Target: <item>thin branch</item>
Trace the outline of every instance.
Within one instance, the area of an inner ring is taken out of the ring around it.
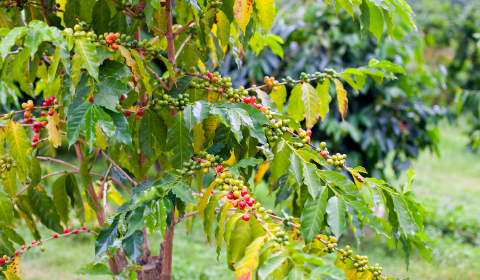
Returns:
[[[101,150],[101,154],[111,163],[116,167],[119,171],[120,172],[131,182],[133,186],[137,186],[138,185],[136,181],[134,180],[119,167],[111,158],[102,151]],[[85,141],[79,138],[78,141],[86,145],[88,145]],[[92,147],[95,151],[99,150],[99,148],[93,147]]]
[[[162,80],[160,76],[159,78],[159,75],[154,71],[150,67],[146,66],[147,70],[151,72],[162,85],[165,89],[170,90],[170,89]]]
[[[89,169],[87,170],[90,172],[94,165],[96,161],[98,156],[102,149],[100,148],[99,148],[96,153],[92,163]]]
[[[181,51],[189,40],[192,38],[193,34],[194,33],[190,33],[183,43],[182,44],[178,50],[176,56],[175,54],[175,58],[176,60]]]
[[[73,234],[84,233],[89,233],[98,236],[98,233],[94,231],[88,229],[86,230],[78,230],[77,233],[75,233],[72,231],[69,232],[64,234],[57,235],[57,237],[52,237],[42,240],[39,241],[34,244],[30,245],[23,250],[21,251],[19,251],[19,256],[21,255],[32,248],[36,246],[41,245],[45,242],[47,242],[51,240],[60,238],[61,237],[68,237],[68,236]],[[12,261],[18,256],[14,254],[13,256],[9,257],[10,261]],[[0,264],[0,267],[2,267],[7,264]]]
[[[59,163],[69,167],[76,170],[79,170],[79,168],[69,163],[55,158],[50,157],[46,157],[39,156],[35,157],[40,160],[50,161]]]

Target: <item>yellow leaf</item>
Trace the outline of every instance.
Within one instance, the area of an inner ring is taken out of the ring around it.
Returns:
[[[331,102],[332,98],[329,94],[330,83],[330,79],[324,79],[326,80],[322,83],[318,83],[316,89],[317,92],[319,96],[320,102],[320,116],[323,122],[325,116],[328,114],[329,110],[329,103]]]
[[[4,272],[5,275],[8,280],[18,280],[22,279],[20,277],[21,270],[20,265],[20,256],[17,256],[12,262],[11,264],[7,266],[7,271]]]
[[[124,58],[127,66],[132,73],[133,74],[132,78],[134,85],[134,89],[138,92],[140,91],[141,87],[140,82],[141,76],[138,71],[136,62],[133,60],[130,51],[124,47],[120,45],[118,45],[118,49],[119,49],[121,54]]]
[[[202,219],[203,220],[205,219],[205,215],[204,214],[205,208],[208,203],[208,202],[211,192],[216,185],[216,183],[217,182],[213,181],[208,188],[204,191],[203,196],[199,199],[197,208],[198,212]]]
[[[121,205],[126,201],[116,189],[111,187],[112,188],[108,188],[107,199],[120,206]]]
[[[231,153],[231,155],[229,159],[225,161],[224,161],[221,163],[225,166],[233,166],[235,163],[235,155],[233,151],[234,151],[232,148]]]
[[[52,116],[48,115],[47,118],[48,123],[47,123],[46,127],[48,132],[48,139],[52,144],[55,148],[56,148],[61,145],[61,134],[62,134],[60,130],[59,125],[61,123],[56,111],[54,110],[53,109],[54,113]]]
[[[252,11],[253,7],[253,0],[235,0],[235,2],[233,8],[234,16],[238,25],[242,30],[245,36],[245,33],[246,27],[250,19],[250,15]]]
[[[261,23],[263,28],[265,29],[265,33],[268,33],[269,30],[273,24],[275,17],[275,5],[274,0],[257,0],[256,2],[256,6],[258,10],[258,17]]]
[[[266,236],[260,236],[253,241],[246,250],[244,258],[240,262],[236,270],[237,280],[249,280],[253,279],[253,275],[258,264],[259,251],[263,244]]]
[[[108,144],[106,141],[107,136],[105,134],[102,130],[99,124],[98,123],[95,127],[96,141],[95,139],[94,145],[101,148],[102,150],[106,150],[108,146]]]
[[[260,163],[255,173],[254,181],[254,185],[256,186],[261,182],[264,175],[269,168],[268,162],[267,161],[263,161],[265,162]]]
[[[342,120],[344,120],[348,109],[348,104],[347,93],[343,86],[343,85],[340,80],[336,79],[334,79],[334,81],[336,89],[338,104],[340,114],[341,112]]]

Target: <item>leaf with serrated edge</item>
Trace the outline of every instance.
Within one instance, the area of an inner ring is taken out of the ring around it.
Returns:
[[[324,217],[326,213],[328,190],[328,188],[324,187],[322,191],[321,191],[316,199],[313,199],[310,195],[306,200],[301,216],[301,234],[305,241],[305,244],[309,243],[315,240],[315,237],[319,234]]]
[[[182,168],[182,164],[191,158],[193,154],[193,138],[191,134],[188,129],[183,117],[183,113],[177,113],[173,121],[168,130],[167,135],[167,154],[170,164],[175,168]]]

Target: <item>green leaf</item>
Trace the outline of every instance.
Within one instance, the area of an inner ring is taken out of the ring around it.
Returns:
[[[326,80],[322,83],[318,83],[316,89],[317,93],[318,93],[320,105],[319,106],[319,114],[323,122],[325,116],[328,114],[329,110],[329,103],[331,102],[332,98],[329,94],[330,83],[330,79],[324,79]]]
[[[368,66],[374,68],[380,68],[385,70],[389,72],[395,73],[399,73],[404,74],[406,73],[404,69],[402,67],[391,62],[386,60],[382,61],[379,61],[375,59],[371,59],[373,60],[370,60]]]
[[[370,1],[371,0],[366,0],[366,1],[368,5],[370,18],[369,27],[369,31],[373,33],[373,34],[377,39],[379,42],[382,35],[384,26],[384,21],[383,14],[381,10],[375,3]]]
[[[401,197],[396,195],[392,195],[393,200],[394,204],[394,208],[398,216],[398,221],[400,226],[403,230],[403,233],[406,237],[411,231],[410,220],[410,216],[407,210],[407,207],[404,201]]]
[[[305,241],[305,245],[315,240],[315,238],[320,232],[321,226],[324,220],[324,216],[326,212],[328,193],[328,188],[324,187],[316,199],[311,196],[308,196],[301,214],[301,232],[302,236]]]
[[[63,233],[63,229],[60,223],[60,217],[57,212],[56,208],[52,200],[43,188],[39,186],[29,188],[28,193],[28,197],[32,211],[40,220],[46,227],[58,233]]]
[[[80,55],[82,60],[82,67],[88,71],[89,75],[93,77],[98,81],[99,65],[99,61],[96,50],[93,44],[89,41],[84,38],[80,39],[75,39],[75,53]],[[96,3],[101,3],[106,1],[99,1]]]
[[[4,9],[0,9],[0,28],[6,28],[10,30],[12,30],[15,26],[13,21],[9,18]]]
[[[222,48],[223,48],[228,45],[230,37],[230,22],[228,19],[227,15],[222,11],[220,11],[220,12],[216,14],[216,18],[217,32],[216,34],[221,44]]]
[[[6,178],[3,180],[1,180],[1,184],[3,187],[4,192],[12,199],[16,199],[17,188],[17,184],[15,168],[13,168],[9,171],[5,170],[1,173],[6,175]]]
[[[271,258],[267,259],[262,265],[258,271],[259,278],[260,280],[264,280],[268,278],[272,273],[277,270],[281,270],[282,266],[282,265],[286,259],[286,255],[281,255]]]
[[[85,139],[90,149],[89,152],[91,152],[93,147],[93,143],[95,142],[96,138],[95,128],[96,124],[96,120],[94,116],[94,107],[90,107],[87,111],[85,115],[84,127]]]
[[[31,163],[29,170],[30,185],[33,186],[33,187],[38,185],[41,181],[41,177],[42,171],[41,167],[40,162],[36,157],[33,157],[32,156],[30,164]]]
[[[73,29],[74,27],[78,22],[76,18],[78,15],[79,17],[81,7],[80,2],[79,0],[72,0],[68,1],[65,7],[65,12],[63,13],[63,17],[65,24],[66,27],[71,28]]]
[[[230,208],[232,203],[228,202],[224,204],[223,204],[217,216],[217,226],[215,230],[215,240],[217,244],[217,261],[219,257],[221,250],[221,246],[223,238],[225,227],[225,222],[228,215],[229,208]],[[207,234],[207,237],[211,235]]]
[[[117,79],[121,79],[132,76],[132,74],[127,67],[123,64],[115,60],[105,60],[101,66],[100,64],[99,70],[99,74]]]
[[[38,47],[43,41],[41,37],[40,36],[40,32],[34,29],[29,29],[27,30],[27,34],[25,37],[24,45],[29,48],[30,56],[32,57],[34,56],[38,49]]]
[[[173,86],[169,91],[165,92],[173,98],[177,98],[179,94],[182,94],[186,92],[194,78],[191,76],[186,76],[179,78],[176,82],[176,84],[177,85]]]
[[[58,211],[61,220],[65,225],[68,224],[69,218],[69,208],[68,203],[69,203],[67,195],[66,184],[67,174],[60,176],[53,184],[52,187],[53,201]]]
[[[0,231],[0,254],[10,256],[14,255],[15,249],[12,243],[4,233]]]
[[[134,210],[130,216],[128,220],[128,230],[126,234],[125,233],[125,237],[131,236],[133,234],[138,230],[142,230],[144,228],[145,224],[144,220],[144,216],[143,216],[145,208],[147,204],[148,203],[144,202],[138,205]]]
[[[122,246],[124,249],[127,256],[135,263],[137,263],[138,258],[142,255],[142,251],[141,247],[144,241],[144,235],[142,231],[138,230],[133,233],[133,234],[122,240]]]
[[[118,233],[118,231],[117,227],[119,219],[119,215],[116,215],[109,227],[102,227],[96,240],[95,245],[95,257],[97,257],[103,253],[107,251],[108,248],[113,242]]]
[[[346,205],[343,199],[336,196],[332,196],[328,201],[326,210],[328,215],[327,220],[329,226],[334,236],[338,238],[341,236],[345,228],[345,224],[346,220],[345,219]]]
[[[305,113],[306,125],[307,129],[311,129],[317,121],[320,115],[320,106],[321,102],[319,96],[314,87],[307,83],[302,83],[302,98],[304,102]]]
[[[192,130],[196,123],[195,117],[194,117],[193,113],[193,109],[191,105],[189,104],[185,107],[184,112],[184,119],[187,126],[190,132]]]
[[[263,28],[265,29],[265,33],[269,33],[268,32],[273,24],[275,17],[275,5],[274,0],[260,0],[255,2],[258,11],[257,15],[259,18]]]
[[[202,100],[195,102],[193,106],[193,115],[195,116],[197,124],[198,123],[202,123],[205,119],[209,117],[210,113],[210,103],[206,101]]]
[[[269,95],[265,92],[261,90],[257,89],[256,92],[259,99],[261,99],[262,104],[264,107],[268,107],[272,108],[273,111],[277,111],[275,104],[275,103]]]
[[[297,84],[293,89],[290,96],[289,101],[289,105],[287,111],[288,114],[293,117],[293,119],[297,122],[303,121],[304,117],[303,112],[305,111],[303,99],[302,101],[302,84]]]
[[[97,34],[102,34],[110,32],[111,11],[108,5],[107,1],[97,1],[92,10],[92,20],[92,28],[95,32]]]
[[[148,111],[146,115],[142,118],[139,131],[140,131],[139,137],[139,141],[143,152],[146,157],[150,159],[154,157],[156,153],[155,148],[155,140],[159,143],[162,149],[165,149],[166,144],[165,140],[167,135],[167,128],[163,121],[157,114],[152,111]]]
[[[205,233],[207,237],[208,242],[211,243],[211,233],[213,222],[215,216],[215,212],[216,204],[217,206],[219,200],[226,195],[224,192],[216,192],[215,194],[211,196],[209,201],[205,208],[204,212],[204,216],[205,218],[203,224]]]
[[[290,163],[290,156],[292,152],[292,151],[287,142],[282,139],[277,145],[276,148],[277,149],[273,160],[270,164],[270,169],[272,174],[272,178],[274,179],[278,179],[279,178],[286,173],[289,167]]]
[[[84,103],[74,110],[72,114],[67,123],[67,135],[68,141],[70,146],[76,143],[78,139],[80,132],[84,126],[85,122],[86,115],[92,107],[92,103],[88,102]]]
[[[30,166],[32,147],[28,136],[23,126],[16,122],[10,120],[7,126],[6,131],[6,141],[9,148],[9,154],[15,161],[17,165],[16,171],[17,173],[17,178],[22,183],[27,176]]]
[[[174,168],[178,169],[182,168],[182,164],[191,158],[193,154],[193,138],[188,129],[183,117],[183,113],[179,112],[175,117],[167,132],[167,155],[170,163]]]
[[[287,97],[286,87],[283,85],[279,86],[277,86],[277,90],[272,90],[272,92],[270,94],[271,99],[272,99],[275,104],[275,106],[281,115],[282,114],[283,114],[284,103],[286,102],[286,95]]]
[[[110,32],[123,34],[126,33],[128,25],[127,22],[125,13],[122,11],[118,11],[113,17],[110,24]]]
[[[195,199],[194,201],[192,194],[192,191],[188,184],[182,181],[179,181],[175,183],[170,185],[169,188],[171,188],[174,194],[179,198],[186,203],[195,203]]]
[[[296,153],[292,153],[290,157],[290,161],[291,165],[289,167],[290,172],[293,174],[293,178],[298,184],[300,186],[303,180],[303,174],[302,163],[303,161],[301,157]]]
[[[8,52],[10,51],[11,47],[15,45],[17,39],[24,34],[25,27],[16,27],[8,33],[2,40],[0,46],[0,61],[4,61],[7,56],[8,56]],[[0,13],[0,21],[2,17]]]
[[[319,195],[318,194],[323,188],[321,179],[317,172],[317,168],[314,164],[306,162],[303,162],[303,174],[305,186],[306,184],[308,188],[308,192],[310,193],[311,197],[315,198]]]
[[[124,114],[123,114],[108,110],[104,110],[112,119],[115,126],[115,139],[127,145],[128,146],[132,146],[132,137],[129,128],[129,126]]]
[[[13,205],[11,199],[1,192],[0,193],[0,220],[4,222],[6,226],[10,226],[12,224],[14,215],[13,209]]]
[[[2,225],[0,227],[3,231],[3,235],[4,234],[12,241],[21,246],[22,245],[26,244],[25,240],[17,233],[12,229],[6,226]]]
[[[351,0],[337,0],[337,1],[352,17],[352,18],[354,17],[353,12],[353,5]]]
[[[25,18],[27,23],[29,23],[34,20],[44,20],[44,16],[43,15],[37,7],[33,5],[26,5],[24,6],[25,14]]]
[[[403,194],[404,194],[411,191],[411,186],[416,176],[414,171],[411,166],[410,166],[409,170],[406,173],[408,180],[407,184],[406,182],[403,189]]]
[[[100,85],[96,85],[97,90],[98,88],[98,93],[94,95],[94,101],[95,105],[98,105],[103,107],[112,111],[117,111],[116,106],[117,101],[118,103],[118,95],[114,92],[112,92],[112,89],[105,86],[98,84]]]

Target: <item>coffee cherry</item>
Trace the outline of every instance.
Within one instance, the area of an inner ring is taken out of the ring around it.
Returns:
[[[246,204],[246,202],[244,201],[240,201],[238,204],[238,205],[241,210],[245,208]]]
[[[17,256],[21,254],[20,253],[19,251],[15,251],[15,253],[13,253]]]
[[[68,229],[64,229],[63,233],[64,231],[64,235],[65,234],[69,232],[69,230]]]
[[[5,259],[1,258],[0,260],[0,264],[3,264],[1,265],[5,264]]]
[[[35,239],[34,241],[31,242],[32,245],[35,245],[36,243]]]
[[[218,165],[216,168],[217,173],[218,172],[221,172],[223,170],[223,166],[222,165]]]
[[[48,114],[49,116],[53,116],[54,115],[54,111],[53,110],[49,110]]]
[[[321,151],[320,155],[323,157],[325,157],[329,154],[325,151]]]
[[[89,102],[93,103],[94,102],[94,98],[92,97],[90,97],[89,100]]]
[[[42,244],[40,247],[41,252],[44,252],[45,250],[45,248]]]
[[[73,233],[74,234],[78,234],[78,230],[74,230]]]
[[[234,199],[234,197],[233,193],[228,193],[227,196],[228,199],[230,200]]]
[[[250,217],[249,214],[246,214],[242,216],[242,219],[245,221],[249,221]]]
[[[21,248],[23,250],[27,249],[26,248],[26,245],[22,245]]]
[[[82,227],[82,230],[87,230],[87,228],[86,227]]]
[[[243,197],[245,201],[249,201],[251,197],[249,196],[251,195],[245,194]]]
[[[56,232],[53,236],[53,238],[58,238],[58,234]]]

